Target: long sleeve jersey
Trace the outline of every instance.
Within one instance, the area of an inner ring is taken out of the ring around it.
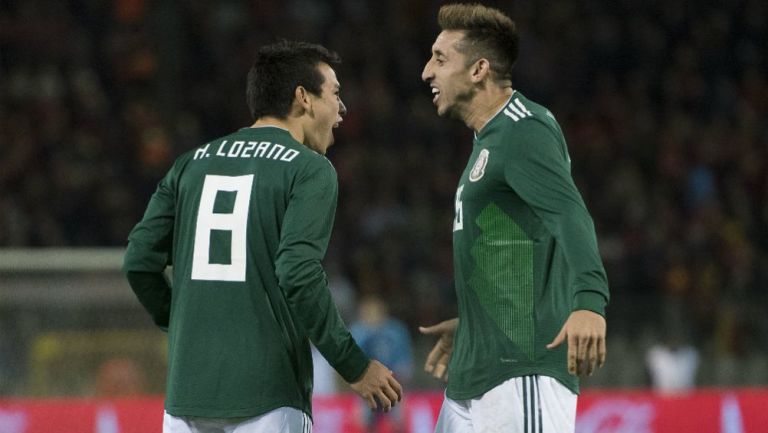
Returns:
[[[321,262],[326,252],[335,215],[338,188],[335,170],[326,158],[294,140],[287,131],[274,127],[246,128],[181,155],[157,188],[140,223],[131,232],[123,267],[132,289],[157,324],[168,331],[169,359],[165,409],[171,415],[219,418],[253,417],[283,406],[295,407],[311,415],[312,365],[310,339],[345,380],[352,383],[362,374],[370,361],[349,334],[330,296]],[[172,284],[167,281],[162,272],[172,264]]]
[[[449,369],[448,396],[455,399],[472,399],[510,378],[534,374],[553,376],[574,392],[578,392],[578,379],[567,372],[566,343],[550,351],[545,346],[554,339],[572,311],[586,309],[604,315],[609,296],[606,276],[598,251],[593,222],[571,177],[568,151],[561,129],[549,110],[514,92],[506,106],[489,121],[475,137],[473,151],[457,188],[453,229],[455,279],[460,319]]]

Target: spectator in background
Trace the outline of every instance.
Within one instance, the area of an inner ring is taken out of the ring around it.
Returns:
[[[106,360],[100,365],[96,379],[96,397],[103,398],[136,397],[146,393],[145,385],[146,381],[145,375],[141,367],[134,359],[121,357],[114,357]]]
[[[411,338],[406,326],[402,321],[390,316],[387,304],[381,297],[375,294],[370,294],[363,297],[359,304],[359,318],[351,324],[350,331],[353,337],[368,356],[379,360],[393,370],[396,378],[404,387],[408,386],[413,370],[413,355]],[[369,432],[384,432],[387,428],[392,427],[397,431],[404,431],[402,411],[398,405],[390,415],[374,412],[365,411],[365,421]],[[386,426],[390,420],[394,425]]]
[[[654,345],[649,348],[646,355],[646,361],[652,388],[659,393],[666,394],[684,393],[694,388],[699,364],[699,352],[694,346],[684,342],[679,331],[669,330],[663,342]]]

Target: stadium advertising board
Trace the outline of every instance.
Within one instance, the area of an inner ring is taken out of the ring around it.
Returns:
[[[680,396],[662,396],[648,392],[586,392],[580,397],[576,433],[748,433],[768,431],[768,389],[742,389],[738,390],[704,390]],[[90,400],[20,399],[0,400],[0,433],[161,433],[163,403],[160,397],[124,400]],[[314,433],[363,433],[362,419],[364,410],[357,397],[350,395],[316,398],[314,404],[315,420]],[[405,396],[403,418],[408,433],[432,433],[443,396],[439,393],[413,393]],[[380,433],[388,433],[393,430],[386,420],[381,426]]]

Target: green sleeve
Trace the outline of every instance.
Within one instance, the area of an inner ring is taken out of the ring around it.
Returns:
[[[369,360],[350,335],[341,318],[328,290],[327,279],[321,263],[327,248],[334,220],[338,189],[335,171],[329,162],[323,158],[313,160],[310,167],[299,175],[292,189],[281,229],[280,242],[276,260],[276,271],[280,288],[284,292],[293,315],[321,353],[346,381],[352,383],[360,377],[367,367]]]
[[[132,289],[141,303],[151,316],[156,324],[166,331],[169,324],[171,301],[171,288],[164,274],[165,268],[170,265],[175,214],[175,190],[174,186],[175,168],[170,171],[161,181],[151,199],[142,219],[130,233],[128,246],[124,257],[123,270]]]
[[[506,181],[531,208],[564,251],[565,258],[574,277],[572,284],[573,296],[573,310],[590,310],[605,316],[605,307],[609,299],[609,294],[606,274],[599,254],[593,222],[570,174],[570,164],[562,135],[541,123],[532,120],[505,134],[504,138],[512,153],[504,170]]]

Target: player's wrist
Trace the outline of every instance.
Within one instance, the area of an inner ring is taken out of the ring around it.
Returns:
[[[584,292],[579,292],[575,295],[573,311],[584,310],[591,311],[605,317],[605,310],[607,303],[606,299],[601,293],[593,291],[582,291]]]

